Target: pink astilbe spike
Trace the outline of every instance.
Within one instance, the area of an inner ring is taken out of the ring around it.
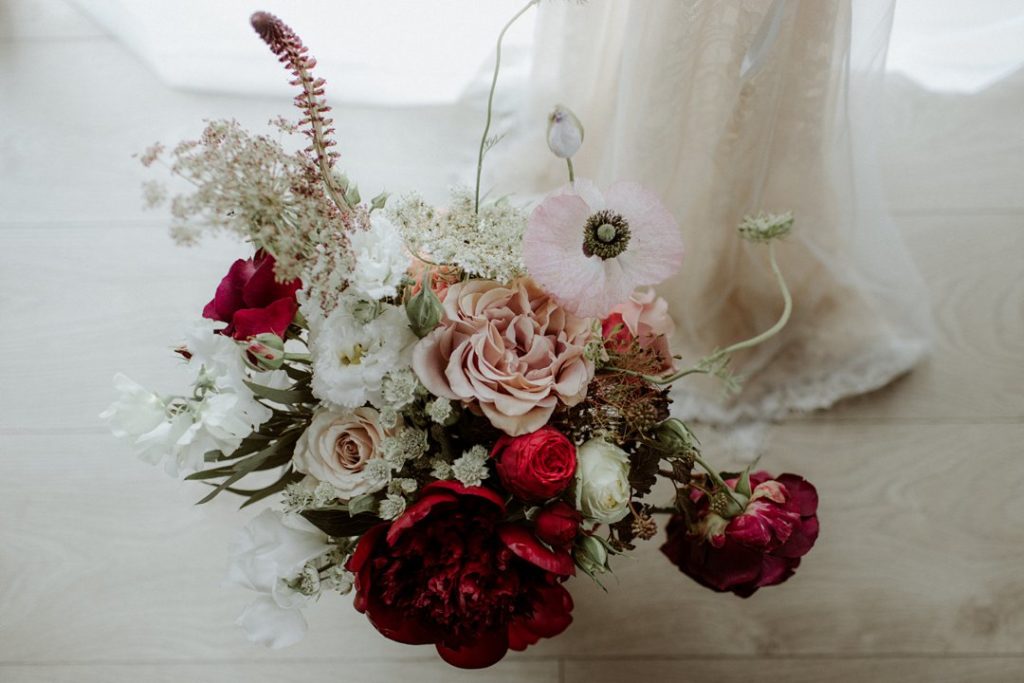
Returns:
[[[337,144],[330,136],[335,130],[331,125],[334,120],[323,115],[331,110],[324,98],[325,79],[313,76],[312,71],[317,63],[316,59],[308,54],[308,49],[291,28],[276,16],[268,12],[258,11],[251,16],[250,21],[256,32],[294,77],[289,84],[302,87],[301,93],[295,96],[294,103],[304,113],[299,125],[312,142],[306,151],[314,155],[319,166],[329,195],[344,213],[352,210],[344,198],[345,188],[340,186],[338,179],[331,170],[339,154],[330,148]]]

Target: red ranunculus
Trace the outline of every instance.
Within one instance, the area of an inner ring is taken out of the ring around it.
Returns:
[[[570,556],[547,549],[526,527],[506,521],[506,510],[500,494],[483,487],[465,487],[456,482],[440,481],[425,486],[419,499],[391,524],[379,524],[364,534],[346,568],[356,574],[354,604],[385,637],[407,644],[434,644],[444,660],[461,668],[482,668],[498,662],[509,649],[522,650],[544,637],[559,635],[571,622],[572,599],[561,582],[575,570]]]
[[[764,471],[751,474],[752,497],[741,514],[726,520],[712,512],[706,496],[698,491],[694,497],[699,515],[696,532],[691,533],[682,517],[677,515],[670,520],[667,529],[668,539],[660,549],[684,573],[702,585],[720,592],[730,591],[742,597],[748,597],[761,587],[782,583],[792,575],[800,564],[800,558],[813,547],[819,532],[817,514],[818,496],[814,486],[798,475],[784,474],[774,478]]]
[[[567,437],[552,427],[546,426],[534,432],[515,437],[504,435],[496,443],[491,455],[495,459],[497,472],[502,483],[509,492],[524,502],[543,502],[560,494],[567,488],[574,476],[576,465],[575,447]]]
[[[582,517],[580,513],[570,505],[562,501],[556,501],[540,511],[534,519],[535,533],[543,542],[555,547],[562,547],[571,544],[578,534]]]
[[[302,287],[299,279],[286,283],[276,282],[274,271],[275,260],[272,255],[260,250],[252,258],[236,260],[217,288],[214,298],[204,307],[203,316],[210,319],[222,321],[229,324],[221,332],[239,340],[245,340],[256,335],[269,332],[283,337],[298,308],[295,292]]]

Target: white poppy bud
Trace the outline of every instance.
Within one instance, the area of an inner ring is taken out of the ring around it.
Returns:
[[[583,142],[584,134],[584,128],[574,113],[564,105],[557,105],[548,117],[547,143],[551,151],[559,158],[571,158],[578,150]]]

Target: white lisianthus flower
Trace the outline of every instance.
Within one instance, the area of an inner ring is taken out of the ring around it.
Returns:
[[[380,299],[396,295],[403,278],[411,263],[411,257],[405,246],[403,238],[397,227],[380,212],[374,212],[370,218],[370,225],[364,230],[353,230],[348,233],[350,245],[355,261],[353,271],[349,280],[350,287],[370,299]]]
[[[306,594],[292,587],[300,579],[306,564],[331,550],[326,535],[299,515],[266,510],[248,524],[236,537],[230,545],[230,561],[226,582],[265,594],[245,609],[236,623],[244,628],[250,641],[272,648],[286,647],[300,641],[305,635],[307,625],[300,610],[312,600],[314,594]]]
[[[611,524],[622,520],[629,512],[628,506],[630,499],[629,471],[630,467],[628,455],[625,451],[601,438],[595,438],[586,442],[577,449],[576,490],[576,507],[585,517],[604,523]]]
[[[368,321],[362,320],[351,306],[341,305],[319,324],[311,325],[309,346],[313,364],[312,390],[315,396],[332,407],[355,408],[363,405],[368,401],[379,408],[384,407],[382,392],[383,377],[390,371],[410,364],[412,346],[417,339],[410,329],[405,312],[396,306],[386,305],[378,316]]]

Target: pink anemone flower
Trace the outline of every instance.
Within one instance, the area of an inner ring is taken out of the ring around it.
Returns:
[[[605,317],[613,307],[626,301],[637,287],[658,284],[674,274],[681,265],[684,251],[681,235],[675,219],[652,192],[633,182],[617,182],[603,193],[589,180],[579,179],[550,194],[532,212],[523,239],[523,261],[530,275],[565,307],[581,317]]]

